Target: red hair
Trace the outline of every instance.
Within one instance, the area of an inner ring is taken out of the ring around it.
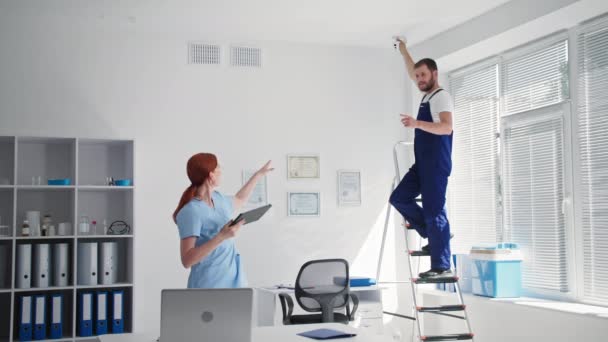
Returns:
[[[199,186],[203,185],[208,178],[210,173],[216,169],[218,165],[217,157],[215,155],[208,153],[199,153],[192,156],[187,163],[187,174],[191,184],[183,193],[176,210],[173,212],[173,218],[175,223],[177,215],[182,208],[193,199]]]

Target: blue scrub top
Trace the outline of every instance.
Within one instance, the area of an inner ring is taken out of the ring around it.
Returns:
[[[240,262],[240,256],[237,252],[234,243],[234,239],[228,239],[223,242],[207,256],[198,263],[192,266],[188,282],[188,288],[235,288],[247,286],[246,278]],[[176,218],[180,238],[197,237],[195,245],[199,246],[216,236],[225,224],[231,219],[233,212],[232,200],[215,190],[212,194],[215,209],[199,199],[193,199],[180,210]]]

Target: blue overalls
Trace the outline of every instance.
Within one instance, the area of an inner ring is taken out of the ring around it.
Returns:
[[[420,129],[415,129],[414,149],[415,153],[415,162],[398,186],[391,195],[390,202],[422,237],[428,239],[431,256],[431,269],[436,270],[445,270],[450,269],[450,228],[445,207],[446,201],[446,192],[448,181],[452,166],[451,158],[452,142],[453,133],[449,135],[437,135],[426,132]],[[431,98],[444,89],[439,89],[429,97],[428,102],[421,102],[417,118],[418,121],[433,122],[430,105]],[[422,196],[422,209],[414,200],[421,194]]]

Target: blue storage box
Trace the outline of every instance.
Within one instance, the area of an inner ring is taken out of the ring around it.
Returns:
[[[130,186],[131,184],[131,180],[129,179],[117,179],[119,180],[115,180],[114,183],[117,186]]]
[[[58,186],[56,185],[62,186],[66,186],[71,184],[71,180],[68,178],[64,178],[66,179],[48,179],[47,184],[49,185],[53,185]]]
[[[472,293],[477,295],[498,298],[507,298],[520,297],[522,289],[522,276],[521,265],[523,258],[520,250],[517,244],[509,243],[502,243],[491,246],[477,246],[472,248],[470,253],[471,265]]]

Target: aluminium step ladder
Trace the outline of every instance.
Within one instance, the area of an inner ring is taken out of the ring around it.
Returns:
[[[393,208],[389,203],[386,215],[384,228],[381,245],[376,277],[378,284],[403,283],[409,283],[411,287],[413,300],[412,316],[388,312],[383,313],[411,320],[417,325],[418,341],[447,341],[472,340],[474,339],[463,298],[458,282],[459,278],[457,276],[445,277],[423,278],[414,275],[414,258],[430,257],[430,253],[423,251],[418,242],[418,250],[410,250],[408,242],[408,231],[413,229],[407,222],[403,224],[409,269],[410,281],[392,282],[383,282],[379,281],[380,277],[382,262],[390,218]],[[458,298],[458,303],[454,305],[446,305],[430,307],[419,306],[417,302],[417,295],[418,285],[423,284],[453,284]],[[421,326],[420,318],[424,313],[439,315],[446,317],[464,320],[468,332],[459,334],[429,335],[423,334]],[[393,150],[393,155],[395,170],[395,176],[391,188],[391,193],[395,190],[401,180],[401,175],[398,160],[398,151],[400,146],[413,147],[413,142],[408,142],[400,141],[395,144]],[[418,264],[415,271],[419,271],[420,259],[418,259]],[[456,312],[462,312],[462,315],[452,314]],[[417,202],[422,202],[418,198]]]

